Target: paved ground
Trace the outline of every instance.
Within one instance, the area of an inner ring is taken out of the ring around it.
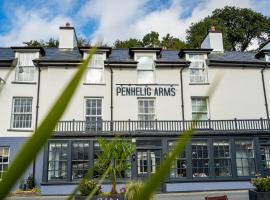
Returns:
[[[245,190],[237,191],[224,191],[206,192],[202,192],[182,193],[157,194],[154,200],[204,200],[204,197],[209,196],[217,196],[226,194],[227,195],[229,200],[248,200],[248,192],[249,191]],[[66,197],[60,196],[61,197],[51,196],[42,196],[40,197],[11,197],[7,199],[10,200],[29,200],[27,199],[34,200],[62,200],[66,199]]]

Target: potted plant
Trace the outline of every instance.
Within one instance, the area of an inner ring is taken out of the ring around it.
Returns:
[[[252,185],[257,189],[253,190],[255,189],[250,189],[249,192],[249,199],[252,200],[269,200],[270,198],[270,177],[258,177],[251,180]]]
[[[126,170],[130,169],[131,167],[131,163],[126,161],[132,156],[132,155],[134,151],[134,145],[130,144],[128,141],[120,140],[116,142],[108,142],[101,138],[98,141],[101,152],[98,156],[98,157],[94,165],[95,169],[95,171],[99,173],[100,174],[104,174],[105,171],[111,166],[109,171],[108,174],[108,178],[112,178],[112,184],[110,193],[113,194],[118,194],[116,187],[117,183],[117,178],[122,177]]]

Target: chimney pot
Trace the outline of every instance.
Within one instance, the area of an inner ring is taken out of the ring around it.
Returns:
[[[216,30],[215,26],[211,26],[210,32],[211,31],[216,31]]]
[[[66,27],[70,27],[70,23],[68,22],[66,22]]]

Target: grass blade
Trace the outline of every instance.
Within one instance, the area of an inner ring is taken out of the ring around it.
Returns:
[[[82,77],[88,66],[88,64],[96,50],[95,47],[89,51],[89,55],[85,61],[80,65],[77,71],[72,78],[48,113],[45,119],[41,123],[32,137],[28,139],[16,156],[9,168],[7,173],[5,173],[1,182],[0,183],[0,199],[4,199],[8,195],[12,188],[20,178],[23,174],[25,170],[29,167],[31,163],[51,136],[55,127],[57,123],[60,119],[68,105],[75,91],[79,84]]]
[[[183,152],[187,143],[191,140],[193,132],[194,132],[193,128],[196,127],[197,121],[201,118],[200,114],[192,123],[190,129],[186,131],[184,131],[183,135],[176,141],[176,145],[174,149],[169,153],[167,157],[157,170],[156,173],[152,174],[142,188],[142,192],[139,194],[140,196],[135,198],[136,200],[140,200],[144,199],[145,200],[149,200],[153,196],[155,191],[165,179],[170,170],[171,167],[176,158]],[[216,76],[212,83],[210,88],[207,93],[208,95],[206,96],[212,96],[213,93],[218,84],[221,79],[220,75]],[[203,108],[199,108],[200,111]]]

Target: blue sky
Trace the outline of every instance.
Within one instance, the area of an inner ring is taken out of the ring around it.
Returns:
[[[184,40],[186,35],[185,32],[192,22],[196,22],[210,14],[214,9],[223,7],[227,5],[250,8],[270,17],[270,0],[0,0],[0,46],[9,46],[22,45],[22,41],[28,41],[32,39],[41,40],[47,40],[51,37],[58,38],[58,30],[59,26],[69,22],[76,28],[76,35],[85,37],[89,39],[94,43],[96,41],[102,41],[111,45],[117,39],[125,40],[131,37],[140,38],[145,34],[152,30],[160,32],[161,37],[167,33]]]

